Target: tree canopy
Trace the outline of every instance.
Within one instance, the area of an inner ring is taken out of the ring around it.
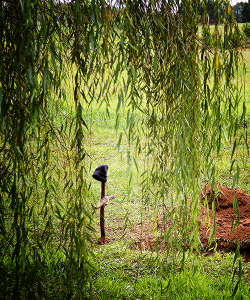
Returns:
[[[91,238],[90,215],[86,209],[89,195],[89,176],[85,161],[87,156],[84,146],[84,130],[88,126],[83,117],[83,102],[100,101],[107,102],[117,101],[117,121],[121,107],[128,110],[127,138],[130,146],[136,149],[134,156],[129,155],[128,163],[132,164],[138,157],[144,144],[138,132],[134,117],[135,110],[140,110],[145,116],[140,125],[143,131],[146,125],[148,142],[145,151],[152,156],[153,163],[148,173],[159,198],[170,197],[170,191],[174,191],[171,197],[172,202],[180,201],[182,209],[178,231],[183,239],[188,239],[193,248],[197,242],[197,200],[201,174],[206,173],[208,179],[215,183],[215,171],[211,155],[215,152],[219,153],[225,141],[234,140],[232,159],[237,142],[236,132],[243,129],[238,124],[245,121],[245,103],[239,116],[238,109],[241,102],[240,85],[236,79],[240,57],[239,49],[232,44],[234,33],[238,30],[229,2],[214,1],[214,11],[221,12],[221,6],[226,7],[215,19],[216,25],[224,22],[224,31],[220,33],[216,27],[212,35],[208,24],[203,24],[203,28],[209,33],[204,41],[198,34],[198,7],[204,4],[204,13],[209,12],[203,2],[185,1],[118,1],[113,7],[103,0],[83,1],[77,0],[64,3],[55,1],[29,0],[22,1],[10,0],[0,2],[0,209],[0,272],[2,296],[20,300],[20,296],[32,298],[37,292],[42,297],[46,297],[40,279],[46,274],[52,274],[58,266],[62,267],[66,288],[64,297],[73,298],[74,293],[85,296],[91,290],[89,261]],[[74,107],[73,114],[63,121],[56,118],[67,104],[67,96],[63,84],[69,80],[73,81]],[[191,197],[192,222],[187,221],[189,206],[189,197]],[[56,239],[57,245],[55,252],[50,250]],[[179,236],[175,236],[175,245],[179,245]],[[55,228],[60,228],[60,233],[56,232]],[[241,136],[246,139],[244,131]]]
[[[243,23],[248,22],[250,21],[250,2],[238,2],[234,7],[234,14],[237,21],[237,22],[241,23],[242,21]]]

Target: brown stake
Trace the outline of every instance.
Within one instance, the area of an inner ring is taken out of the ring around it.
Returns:
[[[105,243],[105,226],[104,211],[105,205],[104,205],[100,207],[100,224],[101,234],[100,243]],[[105,182],[102,182],[101,189],[101,198],[104,198],[105,196]]]

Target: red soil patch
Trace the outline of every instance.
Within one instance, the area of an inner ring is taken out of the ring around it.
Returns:
[[[234,240],[230,247],[232,249],[236,248],[239,240],[241,250],[245,250],[250,248],[250,195],[247,195],[245,190],[241,190],[233,189],[231,194],[231,188],[219,185],[217,182],[217,192],[215,196],[215,187],[212,192],[209,184],[204,185],[202,188],[203,193],[200,200],[202,205],[200,212],[200,220],[199,231],[202,243],[206,247],[208,243],[207,241],[210,233],[213,228],[213,216],[212,205],[213,201],[216,209],[215,219],[216,223],[216,230],[213,238],[214,242],[214,246],[216,241],[218,249],[225,249],[229,246],[231,241]],[[233,206],[233,202],[235,196],[238,201],[234,215]],[[207,215],[207,208],[209,212],[210,225],[208,220],[205,222]],[[232,234],[232,223],[236,224],[234,232]],[[239,209],[240,217],[239,221],[237,224],[238,213]],[[207,206],[205,203],[205,196],[207,200]]]
[[[202,193],[200,199],[199,233],[201,242],[204,250],[209,254],[208,248],[214,247],[218,250],[235,250],[240,241],[240,252],[245,257],[245,261],[250,261],[250,195],[247,195],[245,190],[241,190],[233,189],[232,193],[230,187],[221,186],[216,182],[216,188],[217,192],[215,196],[214,188],[212,192],[209,184],[207,184],[202,187]],[[123,222],[119,221],[120,227],[113,229],[107,226],[107,234],[108,238],[104,243],[109,243],[121,238],[129,240],[130,248],[140,250],[154,250],[157,248],[162,250],[166,248],[168,244],[168,241],[163,241],[163,237],[155,238],[154,231],[154,225],[153,215],[147,212],[143,217],[143,224],[140,223],[134,224],[126,229],[126,234],[124,234]],[[171,221],[170,217],[164,218],[164,212],[158,214],[157,219],[157,226],[158,232],[162,232],[171,226]],[[213,201],[216,211],[215,217],[216,225],[216,230],[210,246],[208,243],[208,239],[211,231],[213,231],[213,216],[212,205]],[[235,227],[233,234],[232,232],[232,224],[237,223],[238,209],[240,213],[239,223]],[[233,202],[234,196],[237,198],[236,213],[233,212]],[[103,244],[103,242],[99,239],[98,244]],[[207,216],[207,210],[209,213],[209,223]]]

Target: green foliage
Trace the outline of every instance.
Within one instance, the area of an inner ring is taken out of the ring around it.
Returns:
[[[250,26],[247,22],[246,24],[244,24],[242,29],[244,33],[247,38],[250,38]]]
[[[234,10],[234,15],[236,19],[236,21],[242,23],[249,22],[250,20],[250,6],[249,2],[244,2],[242,1],[235,4],[233,8]]]
[[[63,109],[65,97],[61,84],[64,74],[63,55],[70,43],[65,44],[64,35],[70,28],[65,25],[67,10],[62,6],[50,1],[14,1],[7,3],[1,3],[1,20],[4,25],[1,28],[1,121],[0,125],[1,157],[0,169],[1,173],[0,197],[1,217],[1,264],[2,284],[8,288],[1,295],[18,299],[22,295],[29,298],[44,297],[47,289],[43,287],[42,273],[50,276],[49,269],[61,265],[56,258],[57,248],[66,258],[64,277],[67,297],[72,298],[72,288],[77,285],[79,294],[85,295],[84,287],[88,280],[88,252],[87,241],[91,241],[87,228],[89,216],[86,210],[85,201],[88,190],[84,167],[80,165],[85,153],[82,143],[85,124],[82,118],[81,104],[77,102],[78,93],[75,89],[75,113],[65,120],[60,119],[58,111]],[[46,261],[47,247],[52,247],[50,268]],[[61,16],[61,27],[59,27],[58,16]],[[38,273],[34,277],[34,272],[39,269]]]
[[[242,3],[242,16],[243,22],[249,22],[250,20],[250,4],[249,2],[246,2]]]
[[[197,38],[198,28],[197,3],[187,0],[178,3],[159,1],[121,1],[111,8],[105,1],[76,1],[68,3],[38,0],[14,1],[0,3],[0,231],[0,251],[1,297],[24,298],[61,297],[70,299],[74,297],[83,298],[91,295],[91,247],[94,231],[92,224],[92,194],[90,176],[92,165],[91,157],[86,150],[86,138],[91,139],[91,128],[85,116],[85,109],[89,112],[93,103],[106,106],[106,115],[112,115],[116,132],[120,134],[117,147],[122,156],[126,154],[127,168],[125,175],[129,182],[126,194],[131,195],[135,168],[140,188],[143,209],[153,206],[156,216],[159,205],[170,208],[168,214],[171,219],[171,227],[168,232],[172,237],[174,245],[180,250],[183,240],[189,240],[192,249],[197,247],[197,205],[201,176],[215,182],[215,167],[211,159],[211,155],[220,154],[224,144],[229,140],[235,141],[231,156],[233,161],[237,146],[237,134],[239,130],[245,137],[246,128],[239,128],[238,122],[245,122],[246,109],[239,113],[238,107],[241,101],[241,88],[235,80],[241,58],[237,47],[232,49],[232,36],[237,29],[229,4],[223,5],[223,13],[216,16],[216,26],[212,35],[208,24],[207,31],[211,38],[210,48]],[[152,291],[161,284],[146,277],[141,280],[140,286],[153,284]],[[182,288],[179,292],[171,282],[169,289],[174,296],[185,292]],[[187,272],[179,277],[180,288],[191,275]],[[224,33],[220,33],[217,27],[220,21],[224,21]],[[175,255],[175,247],[169,247],[166,256]],[[215,2],[214,11],[220,12],[223,4]],[[164,278],[162,289],[167,288],[170,281]],[[59,290],[47,286],[60,282]],[[101,117],[98,128],[103,125]],[[194,276],[194,283],[200,278]],[[112,108],[116,115],[109,112]]]
[[[234,15],[237,22],[239,23],[243,22],[242,15],[242,11],[244,3],[245,2],[239,2],[235,4],[233,8],[234,12]]]

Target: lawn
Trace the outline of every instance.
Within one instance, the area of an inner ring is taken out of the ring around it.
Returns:
[[[43,127],[44,135],[36,139],[36,129],[30,128],[27,134],[31,167],[18,183],[26,194],[26,184],[32,190],[26,198],[20,196],[17,201],[17,208],[24,207],[23,219],[16,218],[9,194],[1,208],[7,213],[5,228],[11,233],[12,220],[16,222],[17,231],[15,241],[9,240],[10,246],[2,239],[1,245],[6,251],[2,257],[0,289],[4,289],[4,296],[15,289],[16,273],[20,282],[25,281],[25,286],[30,286],[32,290],[21,291],[23,300],[35,294],[38,299],[78,298],[79,286],[85,299],[249,299],[250,277],[250,265],[240,253],[238,247],[235,253],[221,252],[211,247],[204,249],[198,237],[198,222],[188,222],[192,218],[197,221],[199,211],[198,200],[189,212],[190,194],[177,193],[174,187],[169,188],[167,180],[161,182],[156,186],[157,180],[150,175],[157,175],[158,167],[153,153],[150,149],[151,137],[154,133],[149,131],[149,122],[156,116],[147,114],[136,106],[133,112],[129,105],[130,89],[125,86],[128,75],[125,71],[111,87],[112,97],[94,99],[105,87],[109,74],[96,74],[97,78],[93,77],[89,86],[83,82],[79,83],[83,92],[80,100],[82,107],[78,106],[77,112],[80,116],[81,130],[77,131],[77,124],[74,113],[74,76],[77,71],[73,68],[68,70],[69,75],[63,83],[64,95],[52,94],[46,110]],[[249,155],[247,149],[243,147],[244,140],[236,136],[238,145],[234,155],[236,162],[232,163],[231,156],[234,151],[234,142],[225,136],[220,153],[212,152],[211,158],[216,167],[215,178],[224,185],[232,186],[238,164],[240,171],[240,177],[235,186],[246,190],[250,195],[249,164]],[[100,236],[100,212],[95,207],[101,195],[101,184],[92,178],[93,171],[101,164],[109,165],[106,195],[117,195],[105,208],[106,243],[101,245],[97,243]],[[238,81],[238,88],[243,87],[241,103],[245,101],[247,109],[250,109],[250,89],[249,85],[250,59],[248,49],[241,51],[246,65],[246,73],[240,67],[234,79]],[[200,187],[209,180],[208,175],[212,170],[202,170],[198,183]],[[21,231],[24,237],[21,243],[27,242],[22,248],[22,252],[13,263],[14,254],[20,251],[18,240]],[[235,124],[243,128],[249,121],[249,113],[247,119]],[[164,143],[164,132],[158,136],[157,143]],[[15,265],[23,267],[21,276],[15,269]],[[243,109],[241,105],[236,114],[240,118]],[[147,96],[143,95],[140,100],[145,105]],[[123,92],[116,92],[119,86],[124,86]],[[131,125],[136,129],[135,133],[129,130]],[[87,271],[89,277],[84,282]],[[157,67],[157,55],[154,60]],[[171,157],[167,166],[171,166]],[[162,194],[158,186],[164,189]],[[102,76],[102,81],[95,85]],[[21,225],[27,223],[27,228]],[[82,149],[79,141],[83,142]]]
[[[107,240],[107,245],[97,245],[97,240],[100,236],[99,221],[99,210],[92,210],[93,216],[93,226],[96,230],[93,248],[94,255],[93,262],[97,270],[92,274],[94,293],[97,299],[108,299],[113,298],[124,299],[227,299],[231,297],[249,299],[249,290],[250,264],[245,262],[243,258],[238,259],[235,263],[236,276],[232,272],[232,267],[234,260],[234,253],[215,252],[211,256],[207,256],[198,251],[193,254],[176,249],[176,253],[173,257],[173,251],[155,247],[155,242],[160,235],[162,228],[159,224],[160,217],[171,205],[171,199],[158,199],[153,195],[154,188],[148,181],[148,185],[152,192],[150,197],[145,199],[144,193],[141,182],[146,179],[146,175],[140,175],[151,166],[151,159],[143,150],[137,162],[137,168],[134,163],[128,170],[128,151],[133,151],[126,140],[127,107],[123,107],[120,111],[120,123],[117,130],[116,110],[118,106],[114,100],[109,106],[93,104],[89,105],[83,103],[85,110],[84,117],[89,128],[86,132],[85,139],[86,149],[92,162],[89,174],[90,179],[95,167],[106,163],[109,167],[106,195],[114,194],[118,196],[105,207],[105,221]],[[232,144],[228,143],[220,155],[214,157],[218,172],[217,176],[221,183],[228,186],[232,184],[233,178],[230,172]],[[238,149],[236,155],[239,160],[241,175],[237,187],[243,189],[250,193],[249,169],[249,156],[245,150]],[[244,97],[247,107],[250,108],[250,88],[248,82],[250,67],[250,53],[248,49],[242,51],[246,66],[246,73],[239,78],[246,83]],[[99,182],[91,179],[91,195],[90,202],[94,205],[98,202],[101,187]],[[136,111],[135,118],[139,121],[145,118],[142,112]],[[123,136],[122,143],[118,146],[118,140],[121,132]],[[240,265],[241,281],[237,281]],[[147,139],[145,133],[141,133],[142,138]],[[200,182],[205,184],[205,176]],[[235,294],[235,286],[240,287]]]

